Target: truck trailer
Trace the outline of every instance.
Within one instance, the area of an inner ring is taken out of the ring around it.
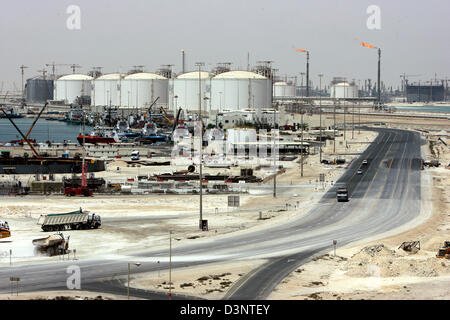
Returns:
[[[44,232],[55,231],[62,231],[68,229],[76,230],[91,229],[98,229],[101,225],[101,218],[98,214],[91,213],[88,211],[84,211],[80,208],[79,210],[71,212],[65,213],[43,215],[42,214],[38,220],[38,224],[41,224],[41,227]]]

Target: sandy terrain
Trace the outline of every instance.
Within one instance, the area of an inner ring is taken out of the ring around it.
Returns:
[[[67,291],[47,291],[28,293],[21,293],[19,288],[18,295],[15,287],[13,287],[13,294],[0,294],[0,300],[126,300],[127,296],[116,295],[75,290],[71,292]],[[138,298],[134,298],[133,296],[133,300],[141,300]]]
[[[286,171],[277,178],[277,184],[286,186],[291,190],[285,196],[279,195],[274,200],[272,196],[272,182],[268,181],[266,187],[258,194],[246,193],[241,195],[241,208],[227,208],[227,195],[203,195],[203,218],[208,220],[209,232],[198,231],[199,203],[199,195],[165,195],[155,194],[133,195],[96,195],[92,197],[67,197],[58,195],[40,196],[34,195],[19,197],[3,197],[0,207],[0,219],[9,221],[13,236],[3,240],[0,250],[0,264],[9,264],[9,249],[13,251],[12,260],[15,265],[31,261],[57,261],[59,257],[51,257],[35,256],[31,240],[48,235],[42,231],[37,223],[41,214],[68,212],[81,208],[101,215],[103,222],[101,229],[94,230],[64,231],[65,236],[70,235],[70,249],[76,249],[76,257],[82,259],[100,256],[123,259],[131,253],[151,248],[167,248],[169,241],[169,230],[173,230],[174,246],[194,241],[201,237],[219,237],[230,232],[245,232],[250,229],[263,228],[267,225],[285,221],[306,213],[340,175],[345,171],[345,166],[326,165],[318,166],[319,154],[305,158],[304,177],[300,177],[299,160],[281,162]],[[128,167],[124,161],[117,161],[101,174],[105,179],[126,179],[137,175],[168,171],[168,167]],[[370,141],[377,135],[373,132],[362,132],[358,139],[364,143],[351,145],[352,151],[356,152],[365,149]],[[319,173],[326,173],[325,184],[318,183]],[[215,169],[207,168],[205,172],[215,173],[226,169]],[[239,167],[230,169],[234,175],[239,173]],[[337,142],[337,149],[345,150],[345,146]],[[187,166],[179,166],[171,170],[185,170]],[[332,150],[332,146],[328,145],[323,151]],[[344,156],[349,161],[357,156]],[[260,210],[264,220],[258,220]],[[262,174],[256,170],[255,175]],[[96,247],[90,246],[95,242]]]
[[[438,168],[425,168],[425,176],[430,176],[432,186],[424,186],[432,191],[424,194],[423,202],[431,202],[432,206],[430,217],[418,226],[395,235],[373,241],[368,240],[337,249],[337,256],[332,252],[316,258],[294,271],[275,289],[268,299],[329,299],[334,300],[349,299],[372,299],[387,300],[398,299],[402,300],[419,299],[443,299],[448,300],[450,296],[450,260],[436,258],[435,255],[444,242],[450,240],[450,167],[445,167],[450,161],[450,153],[448,149],[443,143],[433,144],[428,143],[422,147],[423,158],[436,159],[439,153],[440,161],[445,165]],[[403,241],[420,241],[420,250],[410,253],[398,248]],[[425,123],[424,127],[431,127],[434,125]]]
[[[347,162],[344,166],[323,165],[318,167],[319,154],[305,158],[304,177],[300,177],[299,161],[282,163],[287,171],[276,178],[279,184],[292,185],[292,194],[272,198],[270,187],[264,195],[241,194],[241,207],[237,209],[227,208],[227,195],[204,195],[204,218],[209,220],[210,232],[198,232],[198,195],[145,195],[115,196],[99,195],[92,198],[81,198],[73,199],[57,196],[40,197],[31,195],[19,199],[6,196],[0,205],[0,219],[7,219],[12,227],[12,237],[4,245],[4,250],[14,249],[18,256],[13,255],[13,263],[19,263],[57,260],[57,257],[35,257],[30,251],[32,239],[43,235],[36,223],[38,216],[43,213],[69,211],[79,207],[99,213],[104,220],[102,228],[97,230],[67,232],[71,237],[71,248],[77,248],[77,258],[83,259],[93,256],[112,256],[124,259],[129,253],[147,248],[168,247],[168,232],[173,229],[174,246],[191,241],[196,237],[221,236],[230,232],[245,232],[288,220],[306,213],[341,174],[356,155],[338,156],[346,158]],[[449,184],[448,169],[440,168],[425,169],[433,173],[433,215],[425,223],[406,233],[373,242],[359,243],[338,250],[338,257],[327,256],[304,265],[283,281],[269,299],[356,299],[389,299],[398,295],[400,300],[412,294],[416,297],[432,298],[449,297],[449,262],[441,259],[436,263],[434,256],[440,243],[448,239],[449,229],[448,205],[449,193],[443,186]],[[235,261],[225,264],[178,269],[172,271],[173,292],[218,299],[242,276],[262,264],[264,260],[252,261]],[[351,131],[347,132],[348,144],[341,143],[343,136],[336,139],[336,153],[361,152],[377,134],[355,130],[355,138],[351,141]],[[117,162],[101,175],[108,179],[122,179],[139,175],[168,171],[158,167],[132,168]],[[133,287],[167,291],[169,279],[168,270],[158,273],[139,274],[131,283]],[[408,240],[421,240],[421,250],[413,256],[397,249],[401,242]],[[431,120],[417,122],[421,129],[442,129],[440,119],[437,125]],[[332,141],[324,149],[323,159],[334,159]],[[391,127],[411,128],[415,124],[401,119],[401,125],[393,121]],[[362,248],[383,244],[373,257]],[[326,174],[326,184],[320,185],[317,181],[321,172]],[[95,250],[82,249],[94,240],[97,244]],[[1,255],[0,264],[9,264],[9,257]],[[269,220],[257,220],[259,211]],[[389,121],[377,117],[368,121]],[[395,268],[389,268],[389,261],[394,261]],[[438,214],[444,210],[448,213],[442,217]],[[119,219],[129,217],[130,221],[123,222]],[[432,266],[429,273],[425,272],[427,266]],[[179,166],[178,170],[186,170],[185,166]],[[370,274],[383,274],[372,278]],[[448,155],[448,149],[440,152]]]

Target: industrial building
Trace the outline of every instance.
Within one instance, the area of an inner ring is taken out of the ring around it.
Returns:
[[[271,79],[256,73],[247,71],[230,71],[219,74],[212,78],[211,83],[211,109],[221,111],[231,111],[247,109],[259,110],[272,108],[272,83]]]
[[[93,82],[92,102],[91,105],[95,107],[96,106],[120,106],[121,80],[123,75],[116,73],[109,74],[103,75],[95,79]]]
[[[354,98],[358,98],[358,86],[353,82],[349,82],[344,79],[346,78],[336,77],[335,77],[331,83],[330,96],[332,98],[343,99],[350,98],[348,99]]]
[[[120,106],[126,108],[131,108],[142,109],[147,108],[158,98],[159,98],[155,106],[162,106],[167,107],[169,99],[168,96],[169,79],[160,75],[154,73],[141,72],[137,73],[134,73],[124,77],[121,81],[121,101]]]
[[[275,82],[273,86],[273,96],[274,98],[281,97],[289,97],[296,96],[296,88],[294,84],[291,84],[287,82],[281,81],[279,82]]]
[[[411,103],[414,102],[422,102],[441,101],[445,101],[445,90],[444,85],[423,85],[417,84],[419,85],[406,85],[406,94],[407,102]]]
[[[26,95],[26,103],[44,103],[49,100],[53,100],[54,96],[54,84],[53,80],[45,79],[41,77],[37,77],[35,78],[27,79],[25,87]]]
[[[201,108],[203,112],[207,112],[211,110],[211,80],[212,74],[205,71],[194,71],[182,74],[173,79],[169,85],[170,97],[170,105],[169,109],[174,111],[179,108],[189,112],[193,112],[197,113],[199,110],[199,87],[201,94]]]
[[[73,74],[69,75],[66,75],[59,78],[55,81],[54,92],[54,100],[64,101],[67,105],[68,104],[76,103],[77,99],[81,98],[85,101],[90,101],[92,86],[93,77],[87,75],[79,74]]]

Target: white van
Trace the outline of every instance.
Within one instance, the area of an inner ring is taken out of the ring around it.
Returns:
[[[131,160],[139,160],[139,151],[133,151],[131,154]]]

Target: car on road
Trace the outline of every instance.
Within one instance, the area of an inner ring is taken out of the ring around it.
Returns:
[[[362,174],[363,172],[363,170],[362,169],[358,169],[357,172],[357,174]]]
[[[367,165],[368,164],[367,160],[363,160],[362,163],[362,165]]]

